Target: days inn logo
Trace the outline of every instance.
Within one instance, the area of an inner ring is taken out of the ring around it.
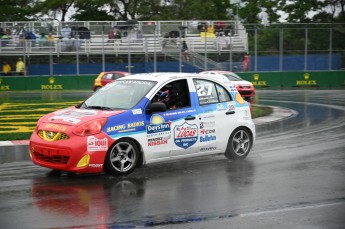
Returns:
[[[49,77],[48,80],[49,84],[43,85],[41,85],[41,90],[61,90],[63,89],[63,85],[59,84],[54,84],[56,80],[55,77]]]
[[[258,75],[257,73],[253,75],[254,82],[253,80],[252,83],[254,86],[260,86],[267,87],[268,85],[267,86],[267,81],[260,81],[259,73]]]
[[[297,80],[296,82],[296,86],[317,86],[317,82],[316,80],[312,80],[310,74],[308,73],[304,73],[303,78],[303,80]]]

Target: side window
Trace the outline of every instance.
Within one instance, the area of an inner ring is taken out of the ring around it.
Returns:
[[[114,80],[118,79],[122,77],[122,75],[120,74],[115,73],[113,77]]]
[[[220,102],[227,102],[232,100],[232,99],[227,90],[223,87],[217,84],[216,85],[219,101]]]
[[[105,79],[110,80],[112,79],[112,74],[108,74],[110,73],[106,74],[101,78]]]
[[[163,86],[155,95],[151,101],[152,103],[155,102],[162,102],[166,104],[168,110],[169,109],[176,109],[180,108],[189,107],[191,106],[189,90],[187,80],[183,79],[184,80],[178,80],[170,82]]]
[[[199,104],[202,105],[215,103],[222,102],[231,101],[231,97],[225,88],[215,83],[210,81],[204,80],[195,79],[194,82],[196,89],[197,94],[198,96]]]

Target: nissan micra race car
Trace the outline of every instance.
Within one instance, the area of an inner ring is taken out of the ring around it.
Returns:
[[[130,174],[138,165],[171,160],[222,153],[229,159],[243,159],[249,154],[255,139],[255,126],[252,120],[249,105],[240,95],[233,84],[224,77],[220,77],[189,73],[153,73],[126,76],[106,85],[79,105],[56,111],[44,116],[38,121],[37,126],[30,139],[30,155],[33,162],[38,165],[56,170],[78,173],[100,173],[104,171],[115,176]]]

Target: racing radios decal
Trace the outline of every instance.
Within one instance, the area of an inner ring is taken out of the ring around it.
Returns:
[[[94,116],[98,114],[98,112],[93,110],[89,110],[73,109],[68,108],[53,113],[56,115],[48,119],[51,120],[55,120],[57,119],[74,124],[76,124],[80,122],[81,121],[80,117],[81,118],[89,116]]]
[[[151,116],[150,123],[152,124],[147,125],[146,128],[147,134],[148,146],[156,146],[160,145],[167,144],[169,139],[171,138],[171,122],[165,122],[165,120],[162,116],[155,114]]]
[[[91,152],[92,151],[106,151],[108,148],[108,139],[106,138],[100,139],[93,136],[89,136],[87,139],[87,151]]]
[[[106,132],[108,133],[116,131],[116,132],[121,133],[135,131],[137,131],[137,127],[143,127],[145,125],[144,121],[138,121],[136,122],[132,122],[124,124],[117,125],[108,127],[106,128]]]
[[[196,124],[189,124],[186,122],[181,125],[179,125],[175,126],[174,131],[174,141],[176,145],[182,148],[186,149],[190,147],[197,142],[198,136],[198,128]]]

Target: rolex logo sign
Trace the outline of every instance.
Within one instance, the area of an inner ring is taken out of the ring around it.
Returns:
[[[309,80],[310,76],[310,74],[309,73],[305,73],[304,75],[304,79],[307,80]]]
[[[296,82],[296,86],[318,86],[317,81],[312,79],[311,78],[310,74],[308,73],[304,73],[303,76],[303,80],[297,80]]]
[[[3,80],[4,79],[0,78],[0,91],[10,90],[10,85],[1,85],[3,82]]]
[[[50,77],[49,79],[49,83],[52,84],[54,84],[55,80],[55,78],[54,77]]]
[[[262,80],[260,81],[259,73],[258,75],[257,73],[253,75],[253,79],[252,83],[254,86],[258,86],[267,87],[268,85],[267,86],[267,81],[262,81]]]
[[[59,84],[55,84],[57,80],[56,79],[55,77],[49,77],[48,80],[49,84],[41,85],[41,90],[61,90],[63,89],[63,85]]]

